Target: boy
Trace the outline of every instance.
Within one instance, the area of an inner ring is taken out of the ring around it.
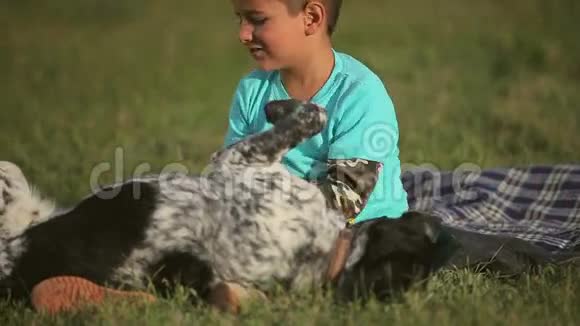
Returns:
[[[328,113],[328,125],[322,132],[289,152],[282,161],[292,173],[311,181],[318,182],[332,204],[343,212],[346,220],[352,223],[380,217],[399,218],[408,208],[407,197],[400,178],[400,166],[398,144],[398,125],[393,104],[380,79],[364,65],[350,56],[335,51],[332,46],[331,38],[339,16],[342,0],[233,0],[234,11],[239,18],[239,39],[248,49],[259,68],[240,80],[230,110],[228,131],[225,140],[225,147],[251,134],[260,132],[270,127],[265,118],[263,108],[268,101],[292,98],[304,101],[310,101],[325,108]]]

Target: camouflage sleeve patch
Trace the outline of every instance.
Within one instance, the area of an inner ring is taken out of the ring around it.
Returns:
[[[354,158],[356,159],[336,159],[328,160],[327,167],[327,178],[322,187],[328,202],[331,207],[342,211],[346,219],[352,218],[362,211],[368,199],[376,184],[382,164],[378,162]]]

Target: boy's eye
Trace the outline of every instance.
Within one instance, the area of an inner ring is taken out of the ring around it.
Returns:
[[[250,23],[254,25],[263,25],[267,20],[267,18],[266,17],[256,16],[251,16],[247,18],[249,23]]]
[[[241,14],[236,14],[236,16],[238,20],[238,24],[240,25],[246,23],[246,24],[250,24],[255,26],[259,26],[265,24],[269,19],[269,18],[262,15],[252,14],[245,14],[247,15]]]

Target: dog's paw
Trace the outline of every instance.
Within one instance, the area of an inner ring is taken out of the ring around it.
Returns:
[[[314,135],[320,132],[326,126],[327,120],[327,113],[324,108],[313,103],[305,103],[302,107],[296,114],[296,118],[297,126],[301,126],[301,127],[311,131],[311,135]]]
[[[294,99],[288,99],[284,100],[277,100],[268,102],[265,107],[265,113],[267,121],[275,125],[284,120],[290,119],[294,127],[294,128],[303,127],[313,131],[313,133],[317,133],[324,128],[327,118],[326,110],[316,104],[303,101],[299,101]]]
[[[4,161],[0,161],[0,216],[6,212],[7,207],[20,198],[29,194],[30,190],[27,182],[20,168],[11,162]]]
[[[41,221],[46,219],[54,211],[54,205],[52,202],[42,199],[29,185],[20,168],[16,165],[10,162],[4,161],[0,161],[0,237],[11,237],[19,235],[28,227]]]
[[[297,111],[304,103],[300,101],[292,99],[288,99],[284,100],[277,100],[271,101],[267,103],[264,109],[265,110],[266,120],[270,123],[275,124],[284,119],[288,117],[293,113]]]
[[[230,282],[220,282],[212,287],[209,294],[208,303],[215,308],[222,312],[234,314],[239,314],[244,305],[252,301],[259,301],[263,302],[267,301],[266,295],[262,292],[256,289],[245,287],[239,284]]]

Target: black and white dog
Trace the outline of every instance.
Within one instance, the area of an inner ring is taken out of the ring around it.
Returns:
[[[343,214],[329,207],[323,194],[317,186],[290,174],[280,161],[286,152],[304,140],[320,132],[326,121],[325,110],[313,104],[290,101],[271,102],[266,108],[268,119],[275,124],[271,130],[249,137],[213,156],[210,172],[199,177],[175,173],[149,177],[110,186],[88,196],[70,210],[57,212],[51,203],[42,199],[30,188],[19,168],[9,162],[0,162],[0,288],[14,298],[26,298],[32,287],[48,277],[66,275],[80,276],[97,283],[136,289],[145,287],[149,281],[161,287],[168,280],[194,289],[202,298],[207,296],[213,286],[222,282],[234,282],[246,287],[267,291],[276,283],[290,290],[323,284],[335,240],[345,225]],[[441,226],[436,219],[424,214],[409,212],[400,219],[378,219],[353,226],[353,238],[346,263],[334,285],[338,296],[348,299],[373,294],[381,298],[389,297],[393,292],[408,288],[413,282],[444,266],[495,261],[498,268],[511,272],[519,268],[549,261],[549,254],[521,241],[466,233]],[[525,265],[516,264],[524,259]]]

